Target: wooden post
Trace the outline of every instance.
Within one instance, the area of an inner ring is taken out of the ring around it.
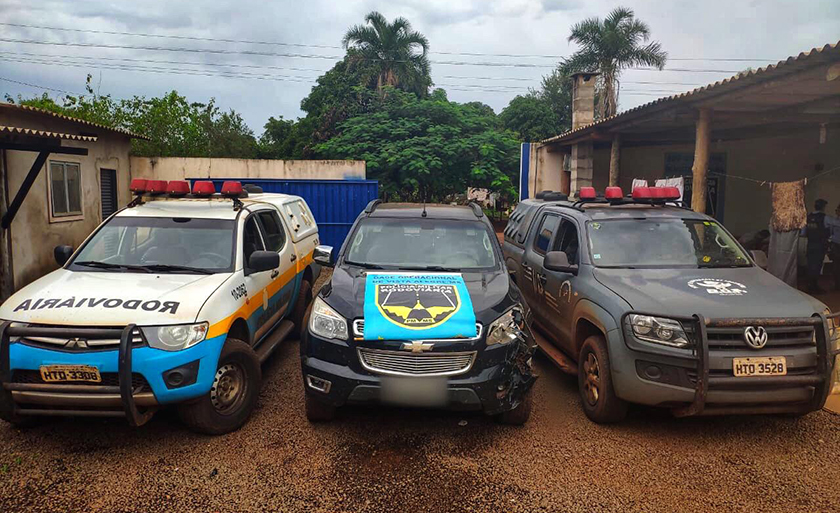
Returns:
[[[709,161],[710,131],[710,125],[711,111],[707,108],[701,108],[699,111],[699,117],[696,123],[695,154],[692,169],[693,176],[692,189],[692,209],[697,212],[705,213],[706,209],[707,183],[707,172]]]
[[[615,134],[613,137],[610,155],[609,180],[609,186],[619,186],[620,160],[620,134]]]

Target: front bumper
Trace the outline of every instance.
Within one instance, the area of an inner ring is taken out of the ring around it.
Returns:
[[[183,351],[172,352],[146,347],[133,347],[131,337],[135,325],[130,325],[124,328],[20,327],[6,323],[0,325],[0,412],[7,418],[22,415],[42,415],[124,417],[131,425],[138,426],[148,421],[159,405],[192,399],[208,392],[212,383],[225,336],[211,338]],[[96,367],[102,375],[116,376],[109,383],[100,385],[80,384],[56,384],[17,379],[20,374],[38,375],[41,365],[87,365]],[[119,350],[108,350],[73,352],[38,347],[11,340],[20,337],[59,337],[93,339],[120,339]],[[198,361],[198,370],[194,384],[169,389],[164,381],[163,372]]]
[[[438,354],[475,351],[476,355],[468,371],[457,375],[435,377],[446,380],[446,399],[443,407],[454,410],[480,410],[491,415],[510,410],[517,406],[536,379],[531,370],[530,360],[534,350],[533,340],[519,340],[503,346],[485,346],[483,338],[473,342],[460,342],[452,341],[441,344]],[[301,363],[305,389],[313,398],[336,407],[351,404],[379,404],[383,402],[382,393],[383,380],[403,378],[372,370],[363,364],[358,352],[358,348],[399,352],[402,341],[381,341],[371,342],[360,340],[341,341],[337,340],[325,340],[314,336],[306,329],[301,342]],[[313,387],[313,377],[318,384],[329,383],[328,387]],[[402,376],[407,379],[418,379],[424,376]]]
[[[631,314],[654,315],[640,312],[631,312],[622,317],[621,328],[608,333],[615,392],[621,398],[630,402],[671,408],[676,416],[728,414],[805,413],[822,408],[831,389],[832,373],[837,352],[831,349],[827,318],[821,315],[807,318],[719,319],[706,319],[698,315],[676,319],[689,328],[694,343],[691,349],[680,350],[636,341],[624,319]],[[739,330],[747,326],[763,326],[769,330],[788,331],[806,330],[816,343],[768,346],[760,351],[737,345],[721,346],[719,341],[710,341],[710,334]],[[736,357],[759,357],[764,356],[786,356],[790,372],[783,376],[736,378],[732,373],[732,359]]]

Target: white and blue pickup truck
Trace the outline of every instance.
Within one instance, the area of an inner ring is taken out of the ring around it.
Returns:
[[[218,195],[212,182],[198,180],[191,189],[186,181],[133,180],[134,201],[101,224],[78,249],[60,245],[54,252],[60,268],[18,291],[0,307],[0,418],[19,425],[39,416],[69,416],[124,417],[135,427],[146,422],[160,406],[176,403],[181,417],[193,430],[209,434],[223,434],[243,426],[257,402],[261,383],[261,364],[286,336],[299,330],[320,268],[312,259],[319,231],[307,203],[298,196],[265,193],[227,181]]]

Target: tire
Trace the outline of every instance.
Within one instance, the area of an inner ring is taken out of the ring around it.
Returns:
[[[306,416],[309,422],[328,422],[334,419],[335,417],[336,408],[313,397],[309,393],[305,393],[305,408]]]
[[[513,409],[502,413],[497,416],[497,421],[503,424],[520,426],[525,424],[530,418],[533,406],[533,387],[526,392],[526,393],[518,405]]]
[[[594,335],[586,339],[581,349],[578,361],[578,381],[582,407],[587,417],[595,423],[618,423],[626,417],[628,407],[626,402],[618,398],[614,391],[611,376],[611,370],[606,343],[602,335]]]
[[[182,421],[194,431],[210,435],[220,435],[234,431],[243,426],[250,416],[256,405],[261,387],[261,370],[258,357],[249,345],[238,339],[228,338],[222,350],[212,388],[208,393],[194,401],[180,405],[178,409]]]
[[[302,334],[303,329],[305,325],[305,319],[307,310],[309,305],[312,301],[313,296],[311,283],[304,278],[301,283],[299,293],[290,318],[294,324],[292,334],[298,337]]]

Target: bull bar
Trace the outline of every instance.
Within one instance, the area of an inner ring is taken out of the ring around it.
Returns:
[[[805,413],[821,409],[824,405],[832,387],[832,375],[835,359],[840,353],[840,348],[832,350],[831,345],[829,321],[840,322],[840,312],[827,315],[823,314],[800,318],[729,318],[707,319],[701,315],[685,316],[666,316],[694,329],[693,343],[691,347],[692,358],[696,363],[697,376],[693,401],[688,405],[676,408],[671,412],[678,417],[683,417],[721,413],[736,414],[759,414],[788,413],[792,412],[790,406],[762,405],[731,406],[706,408],[707,395],[710,387],[737,385],[735,384],[798,386],[813,386],[815,390],[811,401],[792,413]],[[727,376],[709,376],[709,342],[707,332],[707,328],[728,328],[754,326],[775,327],[810,326],[814,328],[817,356],[817,371],[810,375],[776,376],[742,378]],[[662,314],[635,311],[626,313],[622,318],[622,326],[626,325],[626,320],[629,315],[662,316]]]
[[[145,424],[154,415],[156,402],[152,393],[134,395],[132,387],[132,335],[137,325],[131,324],[123,328],[91,328],[20,326],[12,326],[12,322],[7,321],[0,325],[0,392],[6,396],[0,405],[9,416],[20,415],[62,415],[108,417],[125,417],[129,424],[136,427]],[[36,383],[12,383],[10,349],[12,337],[60,337],[92,339],[112,339],[119,338],[118,363],[118,386],[50,384]],[[67,405],[76,402],[87,406],[110,405],[116,402],[121,403],[122,410],[82,409],[57,409],[21,408],[14,399],[15,393],[28,393],[45,399],[42,404]],[[73,394],[70,401],[61,401],[62,394]],[[138,401],[149,407],[142,413],[138,408]]]

